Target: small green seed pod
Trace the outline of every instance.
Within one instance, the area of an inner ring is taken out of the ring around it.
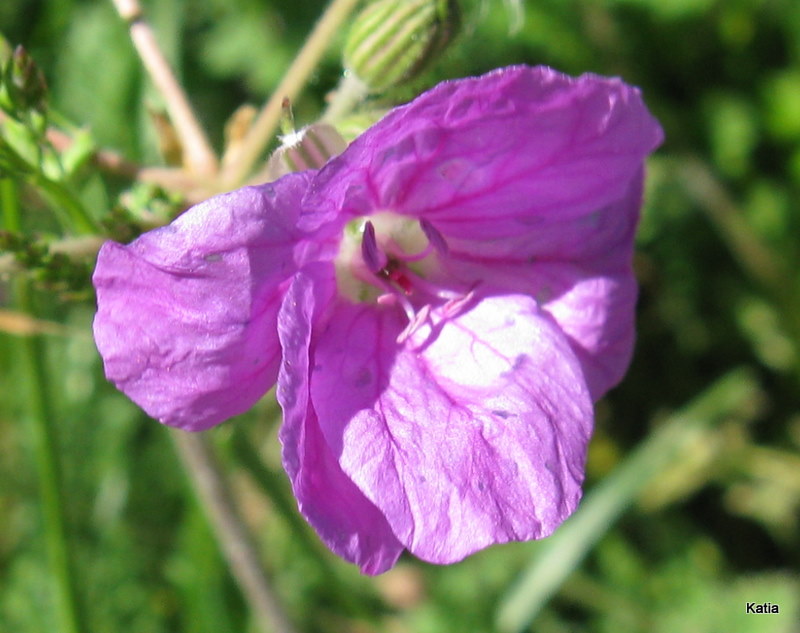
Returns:
[[[443,50],[453,37],[460,23],[460,15],[456,0],[376,0],[366,7],[356,18],[349,32],[344,49],[344,67],[367,85],[371,92],[380,93],[413,79]]]

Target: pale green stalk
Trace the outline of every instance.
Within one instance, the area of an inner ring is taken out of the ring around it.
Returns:
[[[352,73],[347,73],[341,80],[331,101],[328,105],[321,119],[326,122],[335,122],[351,113],[358,104],[367,96],[368,92],[367,86],[357,77]]]
[[[31,177],[32,182],[39,188],[41,194],[48,200],[63,228],[68,231],[73,231],[82,235],[95,235],[102,232],[98,223],[89,215],[84,206],[63,184],[49,179],[41,174],[36,174]]]

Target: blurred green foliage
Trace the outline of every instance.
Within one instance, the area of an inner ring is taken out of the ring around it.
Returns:
[[[667,142],[651,163],[636,264],[642,286],[637,354],[627,380],[598,405],[597,430],[590,454],[587,498],[631,460],[636,448],[689,402],[708,395],[714,382],[737,368],[747,368],[747,401],[688,438],[680,453],[664,463],[643,491],[623,497],[621,515],[583,538],[598,542],[572,568],[529,629],[543,633],[604,631],[797,632],[800,619],[800,525],[800,24],[800,4],[795,0],[464,0],[463,33],[446,55],[413,85],[416,91],[445,78],[475,74],[512,63],[548,64],[566,72],[613,74],[641,87],[647,102],[666,128]],[[56,630],[29,424],[30,379],[21,369],[21,334],[41,330],[67,494],[69,527],[90,630],[204,633],[256,630],[175,454],[169,435],[105,382],[89,331],[93,308],[87,297],[67,297],[38,282],[32,299],[36,317],[59,329],[12,319],[12,279],[0,284],[0,573],[0,630],[27,633]],[[255,528],[268,573],[300,631],[496,631],[498,610],[535,566],[547,542],[496,547],[451,567],[434,567],[405,558],[397,569],[373,581],[321,549],[314,535],[293,518],[287,483],[280,475],[274,409],[266,402],[254,411],[210,433],[233,478],[248,521]],[[146,77],[120,20],[107,0],[4,0],[0,5],[0,30],[12,44],[23,43],[50,85],[50,116],[88,146],[115,149],[130,160],[153,165],[161,161],[149,111],[164,107]],[[261,104],[276,85],[325,5],[319,0],[149,0],[144,9],[219,150],[226,120],[243,103]],[[135,234],[135,219],[169,216],[174,200],[159,192],[153,211],[133,192],[114,215],[107,215],[130,181],[101,177],[87,165],[87,148],[70,158],[55,151],[24,159],[50,161],[49,199],[0,174],[0,205],[19,205],[27,242],[16,251],[42,253],[60,230],[51,218],[53,207],[72,203],[128,238]],[[337,40],[293,109],[300,125],[315,120],[341,73]],[[748,601],[779,603],[781,615],[745,615]]]

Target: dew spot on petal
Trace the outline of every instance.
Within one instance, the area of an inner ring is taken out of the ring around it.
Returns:
[[[222,255],[218,253],[212,253],[204,256],[204,261],[205,261],[209,263],[217,262],[222,260]]]

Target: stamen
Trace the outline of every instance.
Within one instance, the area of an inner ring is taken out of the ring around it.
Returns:
[[[374,228],[371,222],[367,221],[364,226],[361,248],[362,258],[367,267],[373,274],[377,274],[387,266],[388,260],[385,254],[380,250],[378,246]]]
[[[466,294],[459,298],[448,300],[443,307],[443,314],[445,318],[451,318],[456,316],[461,313],[464,308],[471,302],[475,295],[475,286]]]
[[[453,318],[462,312],[475,297],[475,285],[467,293],[443,287],[412,270],[408,263],[426,258],[434,251],[440,255],[446,255],[449,249],[443,235],[427,220],[419,220],[417,227],[411,222],[394,226],[379,214],[376,221],[384,239],[379,244],[374,221],[365,220],[360,226],[354,225],[349,242],[352,246],[349,251],[343,248],[341,252],[355,255],[359,230],[361,234],[360,254],[362,260],[350,259],[353,278],[377,287],[381,293],[376,299],[380,305],[401,307],[408,321],[406,326],[397,337],[397,344],[404,344],[424,324],[430,321],[432,311],[437,305],[443,318]],[[423,239],[427,239],[427,243],[421,252],[409,254],[405,251],[421,246]]]
[[[395,292],[394,296],[405,312],[409,322],[413,322],[415,320],[416,316],[415,310],[406,296],[400,293]]]
[[[409,321],[415,319],[416,313],[408,298],[393,285],[392,285],[386,277],[376,276],[377,285],[386,292],[377,298],[377,302],[382,305],[390,305],[397,302],[403,309]]]
[[[430,243],[439,255],[447,255],[449,248],[442,234],[426,219],[421,219],[419,223],[421,228]]]
[[[408,324],[404,330],[399,334],[396,340],[397,344],[402,344],[428,319],[431,309],[430,304],[425,304],[414,317],[413,319],[410,319]]]
[[[428,240],[426,247],[421,252],[410,254],[404,253],[396,255],[398,259],[407,262],[414,262],[427,258],[434,250],[440,255],[446,255],[449,251],[446,241],[442,235],[429,221],[423,219],[419,221],[419,225]]]

